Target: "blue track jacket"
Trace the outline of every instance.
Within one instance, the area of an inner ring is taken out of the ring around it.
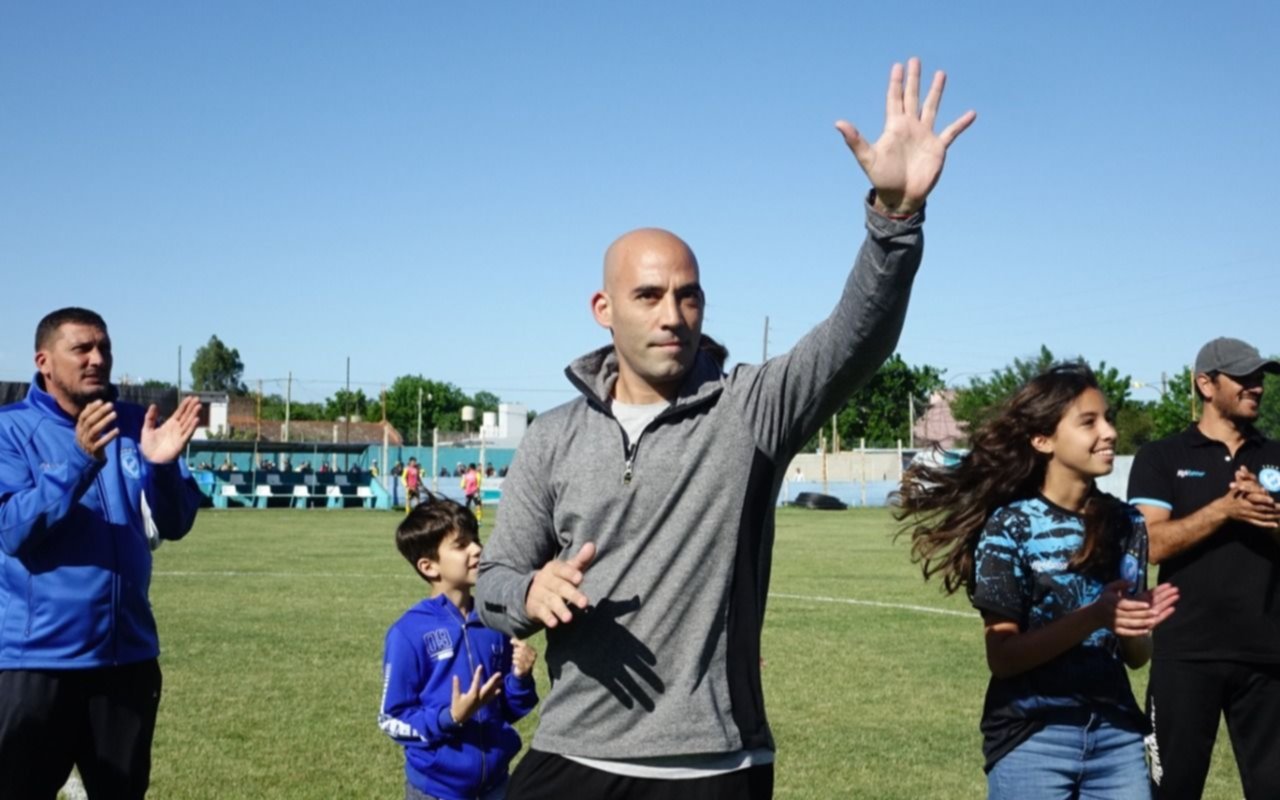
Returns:
[[[463,623],[462,613],[443,595],[421,601],[402,616],[387,632],[384,659],[384,682],[379,722],[381,730],[405,748],[406,776],[423,793],[446,800],[471,800],[506,780],[509,763],[521,747],[519,735],[510,725],[530,712],[538,702],[533,673],[517,679],[512,673],[512,647],[507,636],[483,626],[473,610]],[[483,668],[484,681],[497,671],[503,674],[503,692],[460,727],[454,724],[450,712],[453,676],[457,676],[464,692],[470,687],[477,666]]]
[[[116,400],[118,437],[108,445],[105,462],[94,461],[75,442],[75,423],[43,389],[37,375],[24,401],[0,408],[0,669],[78,669],[127,664],[155,658],[159,652],[157,632],[148,597],[154,541],[182,538],[193,525],[201,494],[182,460],[169,464],[151,464],[141,456],[140,439],[145,408]]]

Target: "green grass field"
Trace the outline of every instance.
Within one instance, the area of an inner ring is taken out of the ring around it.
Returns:
[[[187,540],[167,544],[156,553],[152,598],[163,645],[164,693],[156,737],[151,797],[162,798],[387,798],[402,796],[401,754],[376,728],[382,639],[388,625],[426,591],[395,550],[391,537],[400,514],[356,511],[234,511],[203,511]],[[947,598],[921,581],[902,544],[891,541],[893,522],[885,510],[823,512],[784,510],[779,514],[770,605],[764,635],[764,681],[770,718],[779,748],[776,772],[777,798],[979,798],[985,794],[977,725],[987,677],[978,620],[962,598]],[[1226,736],[1220,735],[1206,798],[1241,796]],[[527,742],[537,719],[529,718],[519,726]],[[901,607],[919,606],[965,613],[948,615]],[[1134,673],[1135,690],[1141,698],[1146,673]],[[539,659],[539,691],[548,685]]]

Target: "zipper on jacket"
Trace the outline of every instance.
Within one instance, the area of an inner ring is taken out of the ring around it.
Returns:
[[[467,615],[462,613],[460,609],[454,608],[461,618],[461,630],[463,642],[463,646],[467,656],[470,674],[473,680],[476,668],[476,663],[467,629]],[[487,767],[485,756],[484,724],[477,724],[476,729],[479,735],[480,743],[479,747],[481,759],[481,787],[487,783]],[[482,679],[487,680],[488,676],[482,673]],[[446,601],[452,607],[452,601]],[[476,709],[478,714],[481,709]],[[473,719],[477,718],[473,715]]]
[[[111,642],[112,663],[116,666],[119,662],[119,642],[116,632],[120,603],[120,592],[121,572],[119,548],[119,543],[117,537],[111,534],[112,551],[114,566],[111,584],[111,608],[109,634]],[[101,500],[108,522],[112,522],[111,508],[108,502],[104,478],[101,469],[95,479]]]
[[[636,452],[638,448],[638,441],[631,444],[626,453],[625,468],[624,467],[623,482],[624,486],[629,486],[633,477],[633,469]]]

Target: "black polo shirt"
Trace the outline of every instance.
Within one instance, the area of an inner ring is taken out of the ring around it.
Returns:
[[[1242,522],[1229,521],[1198,544],[1160,564],[1159,581],[1177,585],[1181,595],[1174,614],[1155,630],[1155,659],[1231,660],[1280,664],[1280,546],[1275,533]],[[1172,519],[1183,518],[1225,495],[1238,467],[1247,466],[1276,497],[1280,497],[1280,442],[1269,440],[1251,428],[1234,458],[1224,443],[1208,438],[1194,424],[1184,432],[1144,446],[1134,460],[1128,486],[1129,503],[1170,509]]]

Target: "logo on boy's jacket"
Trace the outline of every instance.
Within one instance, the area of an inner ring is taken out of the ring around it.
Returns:
[[[424,634],[423,638],[429,657],[435,660],[444,660],[453,656],[453,644],[448,629],[437,629]]]
[[[1276,467],[1268,465],[1259,472],[1258,478],[1263,488],[1272,493],[1280,492],[1280,470]]]
[[[121,465],[125,472],[131,477],[136,479],[140,477],[140,464],[136,448],[121,448]]]
[[[1202,470],[1180,469],[1176,473],[1177,477],[1182,478],[1192,478],[1203,477],[1207,474]]]

